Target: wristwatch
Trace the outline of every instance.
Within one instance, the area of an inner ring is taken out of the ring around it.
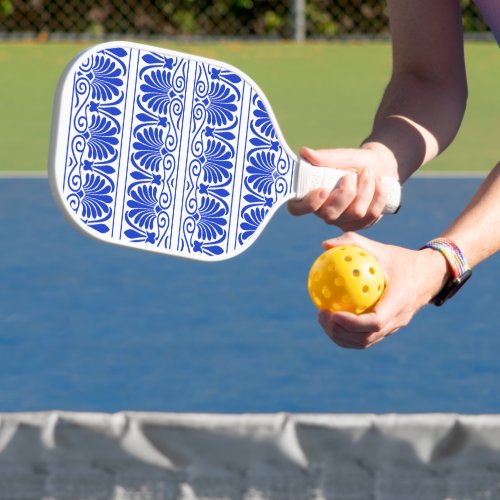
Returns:
[[[444,286],[441,290],[430,302],[437,306],[441,306],[449,299],[454,296],[472,275],[472,271],[459,247],[451,240],[447,238],[436,238],[425,244],[421,249],[428,248],[438,251],[444,256],[452,273],[452,277]]]

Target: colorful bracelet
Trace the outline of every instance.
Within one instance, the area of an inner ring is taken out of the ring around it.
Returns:
[[[443,255],[447,262],[453,276],[438,294],[433,298],[431,302],[438,306],[442,305],[445,301],[454,295],[472,275],[472,271],[459,247],[451,240],[447,238],[436,238],[425,244],[421,249],[428,248],[438,251]]]
[[[454,278],[456,278],[462,275],[470,269],[466,260],[460,248],[451,240],[447,238],[436,238],[425,244],[422,248],[430,248],[438,251],[443,254],[449,265]]]

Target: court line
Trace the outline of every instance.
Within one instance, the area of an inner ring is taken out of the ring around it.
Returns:
[[[421,172],[417,172],[411,177],[416,178],[440,178],[444,179],[455,178],[484,178],[488,175],[489,171],[425,171]]]
[[[48,177],[48,173],[44,171],[0,171],[0,179],[35,179],[46,178]]]

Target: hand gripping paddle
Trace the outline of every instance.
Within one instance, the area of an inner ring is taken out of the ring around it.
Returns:
[[[332,189],[345,172],[329,168],[314,167],[296,157],[286,144],[267,100],[263,93],[249,77],[237,69],[221,62],[154,47],[125,42],[113,42],[98,45],[85,51],[68,66],[59,83],[55,101],[49,165],[49,176],[52,189],[59,206],[72,223],[84,233],[106,242],[134,248],[205,261],[223,260],[238,255],[252,244],[279,207],[291,199],[303,197],[312,189],[324,186]],[[384,178],[389,200],[385,213],[395,212],[400,205],[400,185],[395,179]]]

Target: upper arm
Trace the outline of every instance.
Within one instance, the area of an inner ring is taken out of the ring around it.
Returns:
[[[393,74],[404,73],[429,81],[446,83],[464,87],[466,83],[463,47],[463,36],[459,0],[388,0],[388,7],[393,45]]]

